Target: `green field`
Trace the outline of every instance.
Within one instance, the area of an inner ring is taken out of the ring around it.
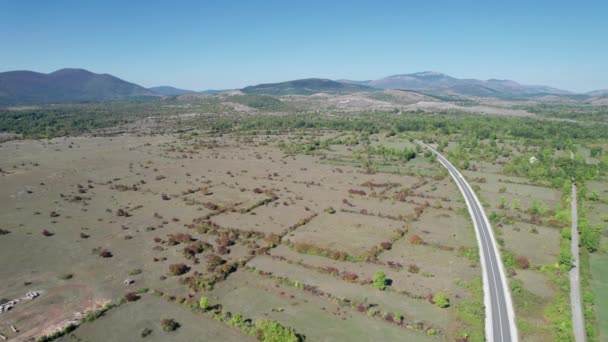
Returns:
[[[602,341],[608,340],[608,256],[602,255],[592,255],[590,259],[591,268],[592,276],[593,274],[592,284],[596,302],[595,303],[598,310],[597,315],[600,333],[599,340]]]

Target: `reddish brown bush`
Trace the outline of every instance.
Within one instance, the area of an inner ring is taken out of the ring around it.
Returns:
[[[194,240],[190,234],[184,233],[178,233],[176,234],[175,235],[175,239],[177,242],[184,243],[188,243]]]
[[[342,200],[342,203],[351,207],[355,206],[351,203],[345,198]]]
[[[159,243],[163,240],[159,237],[156,237],[153,239],[155,243]]]
[[[229,253],[231,251],[227,247],[223,245],[220,245],[216,247],[216,252],[221,255],[224,255]]]
[[[51,232],[46,229],[45,228],[42,232],[42,235],[49,237],[49,236],[53,236],[55,234]]]
[[[381,242],[380,245],[382,249],[386,250],[390,250],[392,247],[392,243],[390,242]]]
[[[339,270],[337,268],[329,266],[325,266],[327,267],[323,267],[323,270],[328,273],[333,274],[338,274],[339,272]]]
[[[131,302],[137,301],[140,297],[137,293],[133,292],[130,292],[126,294],[124,298],[125,298],[126,301]]]
[[[352,282],[357,280],[359,278],[357,274],[350,272],[346,272],[342,275],[342,279],[348,281]]]
[[[516,265],[521,269],[528,269],[530,266],[530,262],[528,258],[526,257],[521,256],[516,258]]]
[[[361,313],[364,313],[366,311],[366,307],[363,305],[361,304],[357,306],[357,311]]]
[[[409,240],[411,244],[419,245],[424,243],[423,239],[419,236],[415,234],[411,236]]]
[[[390,313],[389,313],[384,316],[384,320],[388,322],[393,323],[394,321],[393,315]]]
[[[434,304],[435,304],[434,298],[434,294],[433,293],[429,293],[426,298],[429,303]]]
[[[415,264],[411,264],[409,265],[408,266],[408,272],[416,274],[417,272],[418,274],[420,270],[419,267]]]
[[[403,266],[401,263],[392,261],[387,261],[387,265],[392,268],[396,269],[400,269],[404,267]]]
[[[208,266],[214,269],[214,268],[223,264],[224,262],[224,260],[220,257],[214,254],[211,254],[207,256],[207,258]]]
[[[362,190],[350,189],[348,190],[349,194],[360,195],[365,196],[366,194],[366,192]]]
[[[219,209],[219,206],[211,202],[207,202],[203,204],[204,207],[210,210],[214,211]]]
[[[170,197],[169,196],[165,194],[161,194],[161,198],[164,200],[170,200]]]
[[[263,190],[259,188],[256,188],[252,191],[257,194],[261,194],[265,192]]]
[[[187,273],[190,269],[188,266],[182,263],[178,263],[180,264],[173,264],[169,265],[169,272],[173,275],[181,275]]]

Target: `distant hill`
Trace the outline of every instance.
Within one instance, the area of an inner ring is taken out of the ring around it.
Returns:
[[[108,74],[98,74],[82,69],[63,69],[47,74],[29,71],[13,71],[0,73],[0,104],[33,104],[91,101],[99,101],[123,99],[128,97],[157,96],[154,92],[138,85],[120,79]]]
[[[470,96],[495,97],[526,96],[543,94],[562,95],[572,94],[567,91],[544,86],[523,85],[510,80],[502,80],[492,79],[488,80],[466,79],[458,79],[442,73],[429,71],[409,74],[402,74],[390,76],[375,80],[361,81],[346,81],[354,84],[363,85],[384,89],[400,89],[421,91],[436,94],[445,94],[452,93]]]
[[[198,93],[195,91],[177,88],[169,86],[157,86],[159,87],[155,87],[147,88],[151,91],[160,95],[169,96],[174,96],[188,94],[193,94]]]
[[[230,91],[229,89],[224,89],[220,90],[212,89],[201,91],[195,91],[177,88],[169,86],[160,86],[156,87],[147,88],[157,94],[165,96],[177,96],[191,94],[218,94],[223,92]]]
[[[593,96],[593,97],[606,96],[608,95],[608,89],[601,89],[599,90],[591,91],[586,93],[586,95]]]
[[[257,94],[280,95],[310,95],[318,93],[336,93],[341,94],[357,92],[372,91],[376,91],[373,87],[346,82],[335,81],[327,79],[311,78],[278,83],[260,84],[258,85],[245,87],[241,91],[245,93]]]

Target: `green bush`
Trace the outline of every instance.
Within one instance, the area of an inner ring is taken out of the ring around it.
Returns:
[[[208,299],[207,297],[201,297],[199,301],[199,307],[204,310],[207,310],[209,306]]]
[[[386,288],[386,275],[384,271],[380,270],[379,270],[374,274],[373,279],[373,286],[380,290],[385,290]]]
[[[163,329],[163,330],[168,332],[177,330],[180,326],[180,324],[176,321],[173,319],[167,318],[161,320],[161,325]]]
[[[438,292],[433,298],[435,305],[441,308],[446,308],[450,306],[450,303],[449,298],[448,298],[446,293],[442,292]]]
[[[298,342],[303,340],[295,332],[292,328],[285,327],[280,323],[274,320],[260,320],[256,322],[257,334],[258,339],[263,342]]]

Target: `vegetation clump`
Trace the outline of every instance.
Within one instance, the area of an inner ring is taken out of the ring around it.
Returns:
[[[441,308],[446,308],[450,306],[450,302],[448,297],[446,293],[444,292],[439,292],[433,296],[433,301],[435,305]]]
[[[171,274],[176,276],[181,275],[187,273],[190,269],[188,266],[183,263],[179,263],[177,264],[173,264],[169,265],[169,271]]]
[[[385,290],[387,281],[385,272],[381,270],[377,270],[373,277],[373,286],[378,289],[381,290]]]
[[[299,342],[303,340],[295,331],[294,329],[283,326],[282,324],[274,320],[260,320],[256,322],[257,336],[258,340],[264,342]]]
[[[178,322],[171,318],[166,318],[161,320],[161,325],[163,329],[163,330],[169,332],[177,330],[180,326],[180,325]]]

